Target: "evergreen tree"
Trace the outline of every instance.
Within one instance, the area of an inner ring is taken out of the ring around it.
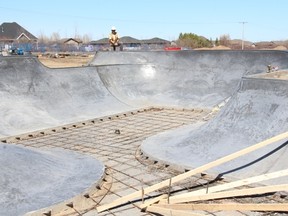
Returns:
[[[213,45],[212,41],[209,41],[208,39],[201,36],[199,36],[193,33],[180,33],[178,38],[177,43],[178,44],[183,47],[192,48],[192,49],[194,48],[211,47]]]

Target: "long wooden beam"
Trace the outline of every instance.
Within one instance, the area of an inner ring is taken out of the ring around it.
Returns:
[[[239,211],[271,211],[284,212],[288,212],[288,203],[252,203],[246,204],[240,203],[232,203],[214,204],[208,203],[210,204],[196,204],[192,203],[190,204],[155,204],[152,206],[157,207],[170,209],[177,210],[192,210],[213,211],[234,211],[232,210]]]
[[[276,185],[259,187],[246,189],[242,189],[220,192],[213,193],[202,195],[188,195],[179,199],[176,199],[170,200],[170,204],[180,203],[184,202],[201,201],[206,200],[219,199],[231,197],[245,196],[256,195],[275,192],[280,191],[288,191],[288,184],[282,184],[280,185]]]
[[[288,175],[288,169],[284,169],[286,170],[282,170],[257,176],[252,177],[224,184],[210,187],[208,190],[206,188],[178,195],[172,196],[170,196],[169,201],[171,201],[179,199],[186,197],[190,195],[200,195],[208,193],[212,193],[226,190],[238,187],[255,183],[259,183],[259,182],[273,179],[282,177]],[[164,201],[167,203],[167,200]],[[163,203],[163,201],[160,202]]]
[[[184,173],[176,176],[172,178],[171,179],[171,184],[181,181],[196,174],[200,173],[217,166],[232,160],[264,147],[270,144],[284,139],[288,137],[288,132],[284,132],[286,133],[283,133],[263,141],[251,146],[231,154],[216,160],[212,162],[208,163],[190,171]],[[97,207],[97,212],[101,212],[125,203],[137,198],[141,197],[142,193],[142,189],[131,194],[122,197],[108,204],[106,204]],[[154,191],[161,189],[161,188],[169,186],[170,180],[170,179],[168,179],[154,185],[148,187],[144,189],[144,194],[147,194]]]
[[[159,207],[152,205],[153,206],[148,206],[146,210],[146,212],[151,212],[156,213],[167,216],[177,216],[175,215],[180,216],[206,216],[203,214],[195,213],[187,211],[179,210],[170,209]]]
[[[166,199],[168,196],[168,194],[164,194],[160,196],[158,196],[156,197],[150,200],[149,200],[144,203],[140,205],[139,204],[139,208],[144,209],[142,208],[146,208],[146,207],[156,203],[160,200],[162,199]]]

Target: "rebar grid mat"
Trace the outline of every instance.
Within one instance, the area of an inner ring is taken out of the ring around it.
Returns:
[[[67,207],[66,202],[54,207],[47,208],[46,210],[52,214],[75,215],[93,210],[99,203],[106,202],[122,196],[134,191],[163,180],[176,174],[168,169],[159,170],[155,164],[151,163],[154,168],[144,165],[135,159],[136,153],[142,141],[146,138],[161,132],[176,128],[184,125],[196,123],[200,121],[205,121],[211,117],[210,110],[196,109],[181,109],[155,108],[148,108],[120,114],[98,118],[86,121],[20,135],[2,138],[1,141],[5,143],[15,144],[27,147],[38,148],[61,148],[74,151],[94,157],[103,162],[107,168],[105,177],[100,185],[94,186],[96,190],[90,190],[89,197],[90,201],[85,204],[77,199],[80,204],[77,204],[74,198],[73,207]],[[108,211],[113,215],[120,212],[127,212],[135,211],[135,206],[130,207],[126,207]],[[137,215],[142,215],[137,207]],[[88,194],[82,194],[81,197],[85,200],[84,196]],[[45,210],[40,211],[45,213]],[[147,216],[147,213],[142,214]]]
[[[91,213],[97,215],[153,215],[152,213],[142,212],[138,205],[143,200],[138,200],[128,205],[124,205],[98,214],[95,207],[104,203],[108,203],[118,198],[165,180],[177,175],[186,170],[176,170],[168,165],[150,159],[142,154],[139,148],[143,140],[155,134],[189,124],[197,123],[200,121],[206,121],[214,116],[207,110],[196,109],[190,110],[186,109],[182,110],[163,108],[148,108],[145,109],[133,111],[77,123],[11,137],[2,138],[2,142],[35,148],[61,148],[74,151],[94,157],[103,162],[106,166],[106,170],[101,183],[93,185],[89,190],[89,193],[81,194],[77,197],[59,204],[40,210],[30,215],[82,215]],[[206,183],[212,179],[206,175],[195,176],[188,179],[180,184],[173,185],[170,192],[174,193],[193,190],[194,187],[207,187]],[[147,199],[167,192],[171,188],[164,188],[160,191],[156,191],[142,198]],[[237,216],[250,214],[237,212]],[[211,215],[208,211],[205,214]]]

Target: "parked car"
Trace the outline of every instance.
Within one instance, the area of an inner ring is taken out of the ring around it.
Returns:
[[[20,48],[11,48],[9,51],[10,54],[13,55],[24,55],[24,51]]]

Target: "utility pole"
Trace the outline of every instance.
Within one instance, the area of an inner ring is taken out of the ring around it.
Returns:
[[[242,23],[242,50],[244,50],[244,25],[248,22],[239,22]]]

